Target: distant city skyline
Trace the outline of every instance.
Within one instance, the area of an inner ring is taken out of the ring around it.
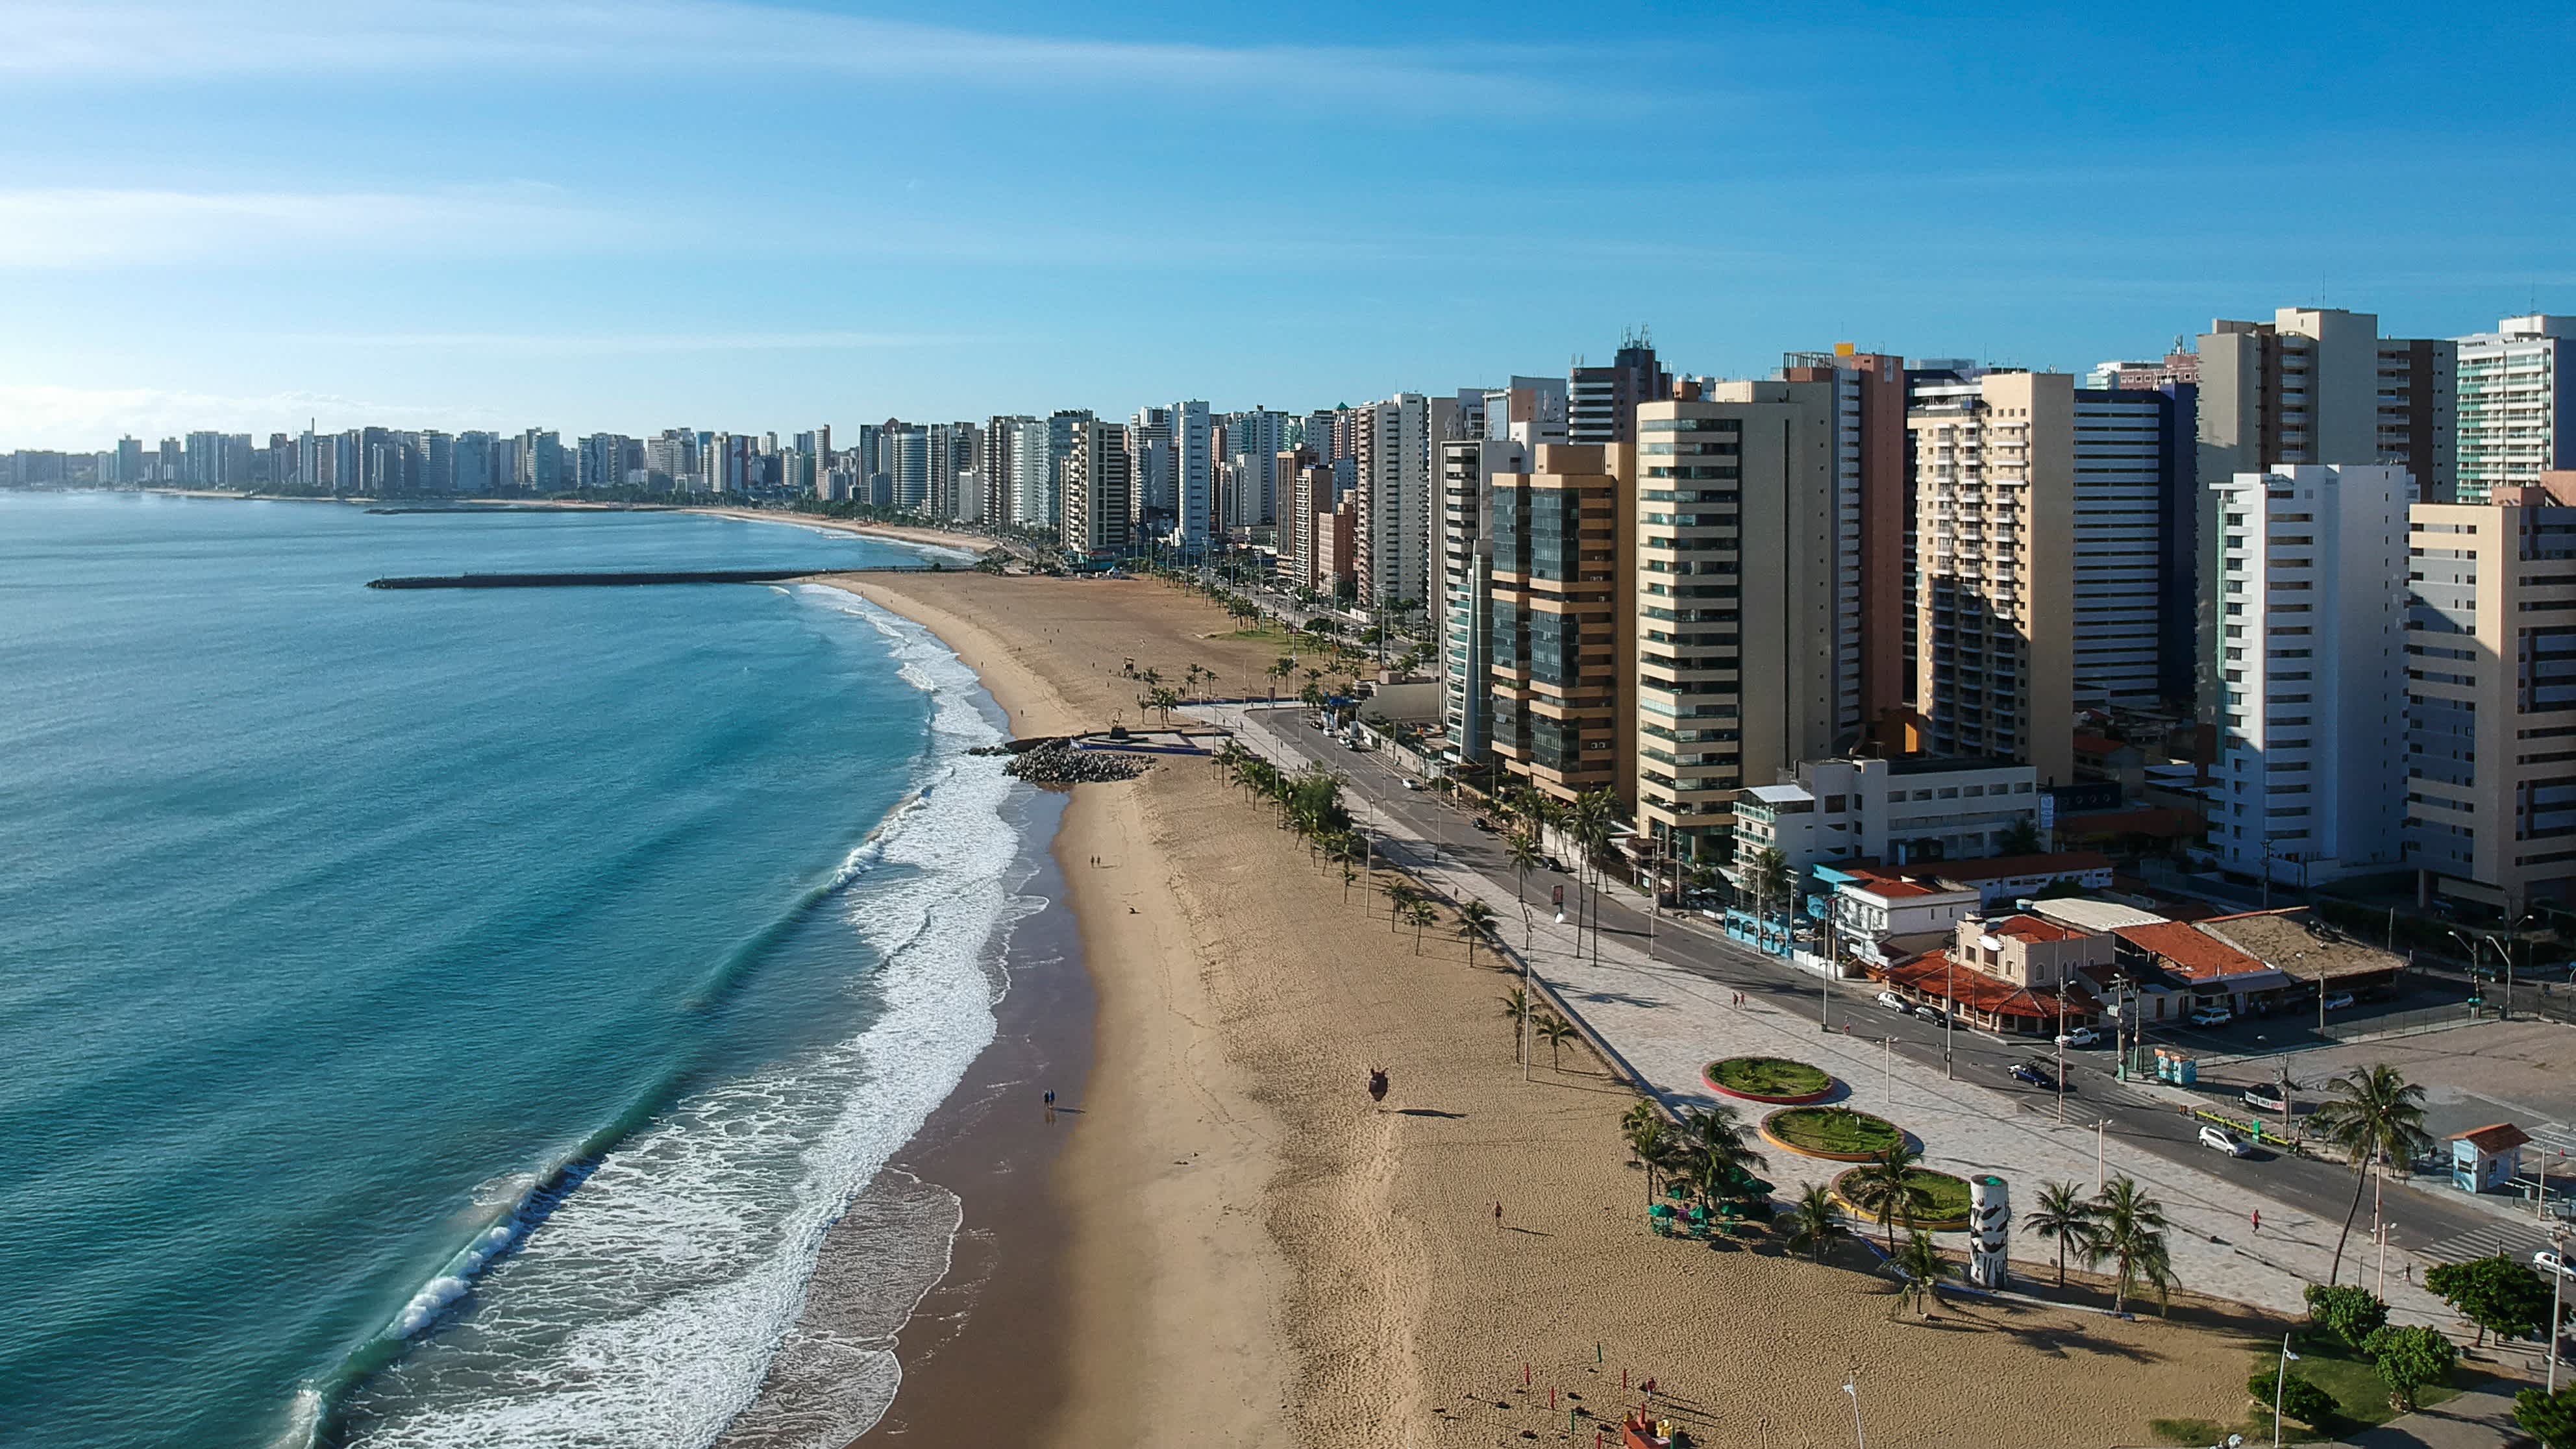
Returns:
[[[0,448],[97,448],[117,437],[297,426],[649,432],[674,422],[787,430],[825,420],[1127,410],[1146,398],[1297,409],[1604,362],[1621,328],[1649,326],[1664,356],[1722,376],[1763,376],[1785,352],[1835,343],[2073,372],[2286,303],[2374,310],[2392,336],[2456,336],[2510,314],[2569,311],[2568,98],[2517,70],[2576,37],[2567,15],[2457,16],[2429,28],[2405,6],[1922,18],[1884,11],[1742,16],[1665,3],[1580,18],[1554,6],[1310,4],[1238,18],[1174,4],[792,7],[691,1],[621,6],[214,2],[13,5],[0,126]]]

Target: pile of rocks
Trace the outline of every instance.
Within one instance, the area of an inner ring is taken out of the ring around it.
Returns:
[[[1149,768],[1148,762],[1133,756],[1075,750],[1068,742],[1056,740],[1022,754],[1003,768],[1007,774],[1040,785],[1066,785],[1133,780]]]

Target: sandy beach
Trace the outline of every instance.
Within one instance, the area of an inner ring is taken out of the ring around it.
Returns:
[[[1873,1444],[2151,1444],[2153,1417],[2242,1418],[2246,1371],[2266,1320],[2179,1299],[2172,1322],[1953,1300],[1922,1323],[1848,1246],[1822,1266],[1782,1255],[1769,1239],[1725,1250],[1655,1238],[1643,1225],[1643,1182],[1617,1138],[1631,1095],[1576,1046],[1524,1084],[1498,998],[1511,984],[1443,926],[1394,929],[1379,894],[1320,869],[1270,812],[1196,761],[1160,765],[1135,783],[1078,787],[1056,843],[1098,1002],[1091,1071],[1051,1186],[1062,1221],[1063,1394],[1028,1441],[1081,1447],[1166,1442],[1348,1446],[1569,1442],[1569,1412],[1618,1413],[1622,1382],[1656,1377],[1671,1412],[1708,1444],[1835,1445],[1852,1442],[1845,1380],[1857,1378]],[[1097,727],[1137,711],[1126,659],[1176,680],[1192,662],[1219,672],[1218,692],[1252,690],[1275,647],[1230,638],[1223,613],[1160,584],[950,574],[853,576],[842,584],[926,624],[976,668],[1023,734]],[[1382,1109],[1362,1089],[1369,1067],[1389,1067],[1394,1088]],[[896,1420],[933,1420],[938,1406],[898,1399]],[[1574,1419],[1572,1442],[1590,1442],[1596,1421]]]
[[[785,524],[894,539],[929,546],[978,554],[993,545],[978,535],[857,519],[839,519],[778,509],[762,509],[715,506],[695,506],[674,510],[746,521]]]

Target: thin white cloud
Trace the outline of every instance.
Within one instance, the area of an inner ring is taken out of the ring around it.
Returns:
[[[345,0],[324,5],[285,0],[19,0],[11,6],[0,72],[55,80],[112,82],[252,73],[322,78],[379,70],[542,68],[561,79],[563,66],[676,67],[713,75],[733,66],[829,73],[889,82],[1151,95],[1195,92],[1247,106],[1309,104],[1364,95],[1398,108],[1527,107],[1553,85],[1524,73],[1509,52],[1456,47],[1420,51],[1316,46],[1230,46],[981,32],[723,0],[641,0],[631,3]]]
[[[477,333],[285,334],[275,340],[298,345],[410,351],[467,351],[482,355],[556,356],[605,356],[714,353],[899,350],[966,345],[977,339],[955,335],[818,331],[814,332],[605,334]]]
[[[78,388],[65,386],[0,384],[0,450],[27,448],[90,450],[111,445],[118,436],[133,435],[149,444],[196,429],[232,431],[300,429],[312,418],[325,430],[364,425],[458,428],[526,426],[473,408],[436,407],[368,401],[330,394],[294,391],[257,395],[231,395],[150,388]]]
[[[588,249],[612,223],[608,216],[539,187],[486,190],[324,193],[273,191],[196,192],[143,189],[36,189],[0,191],[0,269],[78,268],[249,259],[269,261],[345,253],[384,256],[522,255]]]

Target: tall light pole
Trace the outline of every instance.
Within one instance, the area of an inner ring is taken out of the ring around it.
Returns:
[[[1956,1010],[1955,991],[1955,963],[1945,958],[1944,1056],[1945,1060],[1945,1080],[1955,1080],[1953,1061],[1953,1036]]]
[[[2109,1118],[2097,1119],[2096,1129],[2097,1135],[2097,1194],[2103,1190],[2105,1182],[2105,1134]]]
[[[2282,1436],[2282,1404],[2286,1382],[2286,1364],[2298,1357],[2290,1348],[2290,1335],[2285,1333],[2276,1372],[2276,1393],[2273,1438],[2274,1449],[2279,1449]]]
[[[1857,1397],[1856,1379],[1848,1382],[1842,1388],[1851,1401],[1855,1424],[1856,1445],[1861,1449],[1866,1449],[1866,1441]]]
[[[2065,1013],[2067,983],[2062,977],[2057,986],[2059,1014],[2056,1020],[2057,1075],[2057,1120],[2062,1125],[2065,1120],[2066,1072],[2065,1059],[2065,1040],[2067,1033]]]
[[[2561,1266],[2553,1274],[2553,1304],[2549,1327],[2550,1349],[2545,1392],[2554,1395],[2559,1356],[2561,1302],[2566,1274],[2565,1265],[2565,1245],[2569,1236],[2565,1227],[2554,1227],[2549,1237]]]

